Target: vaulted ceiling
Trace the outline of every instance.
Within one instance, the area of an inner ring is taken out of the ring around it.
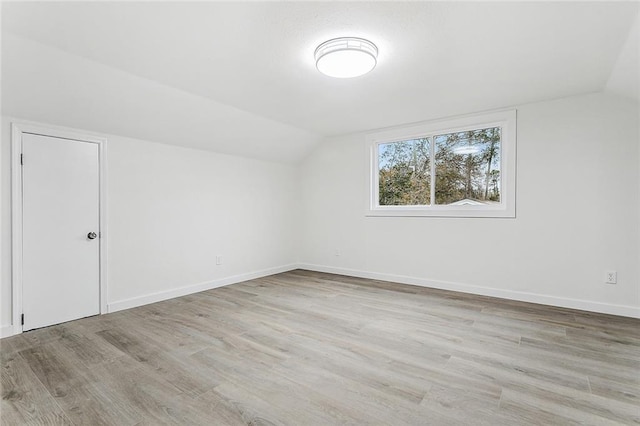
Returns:
[[[323,137],[603,90],[614,73],[634,81],[632,66],[637,67],[637,48],[628,48],[630,37],[637,38],[638,3],[630,2],[196,2],[4,2],[2,10],[2,99],[4,113],[140,138],[269,159],[297,161]],[[320,42],[339,36],[358,36],[372,40],[380,49],[378,65],[370,74],[354,79],[333,79],[316,72],[312,52]],[[620,60],[621,52],[631,49],[627,59]]]

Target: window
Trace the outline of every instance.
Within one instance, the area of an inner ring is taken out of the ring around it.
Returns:
[[[470,217],[515,217],[515,168],[516,112],[512,110],[438,121],[382,131],[368,136],[370,167],[368,214],[374,216],[447,216]]]

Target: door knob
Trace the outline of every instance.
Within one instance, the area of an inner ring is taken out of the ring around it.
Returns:
[[[95,232],[91,232],[87,234],[87,238],[91,240],[95,239],[96,237],[97,239],[97,234]]]

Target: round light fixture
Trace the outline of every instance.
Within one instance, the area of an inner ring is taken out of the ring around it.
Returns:
[[[365,39],[350,37],[343,37],[326,41],[318,46],[314,54],[317,68],[320,72],[331,77],[342,78],[347,78],[356,77],[368,73],[376,66],[378,51],[377,47],[371,42]]]

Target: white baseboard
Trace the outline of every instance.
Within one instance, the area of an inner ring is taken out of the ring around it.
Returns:
[[[591,301],[558,297],[525,292],[492,288],[453,282],[437,281],[414,277],[365,271],[343,268],[301,263],[297,268],[315,271],[385,281],[460,292],[526,302],[587,311],[636,318],[640,318],[640,308],[627,305],[617,305]]]
[[[107,312],[111,313],[170,299],[216,288],[258,278],[297,269],[299,265],[293,264],[281,266],[237,275],[183,287],[150,294],[128,299],[108,303]]]
[[[3,338],[12,336],[16,333],[14,327],[11,325],[8,325],[4,326],[0,326],[0,338]]]
[[[532,293],[484,287],[466,284],[442,281],[437,281],[407,276],[364,271],[352,269],[302,263],[281,266],[223,278],[193,285],[114,302],[108,304],[108,312],[114,312],[216,288],[241,282],[293,270],[300,269],[393,282],[480,295],[533,303],[615,315],[636,318],[640,318],[640,308],[626,305],[616,305],[597,302],[543,295]],[[0,338],[8,337],[18,333],[12,325],[0,326]]]

